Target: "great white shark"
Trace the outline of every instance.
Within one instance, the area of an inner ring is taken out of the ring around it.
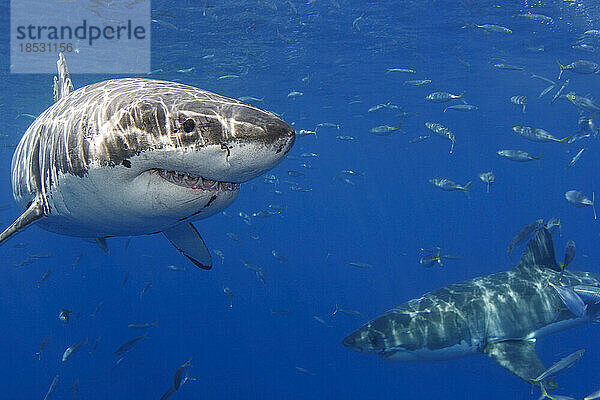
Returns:
[[[200,235],[191,222],[212,216],[229,206],[238,196],[241,183],[257,177],[277,165],[291,149],[295,139],[295,133],[292,127],[273,114],[235,100],[180,83],[140,78],[113,79],[93,84],[74,90],[62,52],[57,63],[59,76],[54,79],[55,103],[35,119],[25,133],[15,151],[12,161],[12,189],[15,200],[22,213],[0,236],[0,244],[18,232],[33,224],[49,231],[65,235],[95,239],[102,245],[107,237],[143,235],[162,232],[178,250],[200,267],[211,268],[211,257]]]
[[[600,274],[567,270],[561,275],[561,267],[556,263],[552,238],[547,229],[541,228],[529,243],[518,264],[514,269],[452,284],[409,301],[377,317],[346,337],[342,342],[346,347],[359,352],[376,354],[386,360],[399,361],[427,361],[446,360],[484,353],[501,366],[530,384],[546,369],[535,350],[536,340],[554,333],[599,320],[600,304],[589,303],[585,316],[579,317],[568,311],[555,290],[548,283],[570,286],[579,285],[600,285]],[[548,388],[555,388],[557,383],[550,381],[543,384]]]

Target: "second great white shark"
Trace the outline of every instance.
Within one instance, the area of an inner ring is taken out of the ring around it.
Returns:
[[[74,90],[62,52],[57,63],[59,75],[55,78],[54,91],[55,103],[35,119],[24,135],[15,151],[12,162],[12,181],[13,195],[23,214],[0,235],[0,243],[32,224],[56,233],[86,238],[96,238],[102,246],[106,237],[139,235],[163,232],[173,245],[197,265],[208,269],[211,265],[210,255],[201,237],[191,222],[214,215],[229,206],[238,196],[240,183],[253,179],[277,165],[291,149],[296,135],[292,127],[273,114],[235,100],[180,83],[140,78],[113,79]]]
[[[367,323],[346,337],[342,342],[346,347],[359,352],[376,354],[384,359],[394,361],[428,361],[445,360],[479,354],[484,354],[509,371],[529,383],[546,370],[535,350],[536,340],[545,336],[591,322],[598,322],[600,318],[600,304],[588,304],[587,314],[580,318],[567,310],[556,292],[547,282],[568,286],[581,285],[600,285],[600,274],[570,270],[561,275],[561,267],[556,263],[552,238],[547,229],[541,228],[529,243],[518,264],[514,269],[446,286],[400,305]],[[544,386],[551,388],[557,386],[551,381]]]

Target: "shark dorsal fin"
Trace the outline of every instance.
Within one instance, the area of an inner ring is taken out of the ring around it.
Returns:
[[[546,228],[542,227],[537,232],[533,239],[528,244],[519,261],[518,267],[523,268],[528,268],[534,266],[541,268],[548,268],[558,272],[562,271],[555,259],[555,254],[551,235]]]
[[[73,90],[73,86],[71,81],[70,76],[63,53],[61,52],[59,55],[59,60],[57,61],[58,77],[56,75],[54,78],[54,101],[57,102],[63,97],[69,94]]]

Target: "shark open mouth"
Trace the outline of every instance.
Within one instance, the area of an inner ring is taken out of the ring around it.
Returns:
[[[192,189],[199,189],[205,191],[234,191],[239,190],[240,186],[238,183],[226,182],[212,180],[197,176],[190,175],[174,171],[169,171],[161,169],[155,169],[151,171],[158,173],[157,174],[162,178],[176,185]]]

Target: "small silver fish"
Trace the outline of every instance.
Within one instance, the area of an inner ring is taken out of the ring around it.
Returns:
[[[468,196],[468,190],[472,183],[472,180],[463,185],[460,185],[448,179],[442,178],[432,178],[428,181],[435,186],[445,191],[452,191],[463,190]]]
[[[296,366],[295,369],[300,372],[311,376],[316,376],[316,373],[313,372],[308,370],[305,368],[298,366]]]
[[[510,102],[516,105],[521,105],[522,107],[522,112],[525,113],[525,110],[527,102],[527,97],[525,96],[519,95],[515,95],[517,96],[513,96],[510,98]]]
[[[538,99],[540,99],[556,87],[555,85],[551,85],[542,90],[538,96]]]
[[[475,25],[475,27],[483,30],[487,32],[501,33],[506,34],[512,34],[512,30],[506,27],[498,25],[492,24],[485,24],[481,25]]]
[[[557,60],[560,70],[558,77],[559,80],[564,70],[568,70],[580,74],[594,74],[599,72],[600,66],[596,63],[591,61],[585,60],[578,60],[571,63],[565,66],[563,65]]]
[[[584,51],[589,52],[594,52],[595,50],[594,46],[584,43],[580,43],[582,44],[578,44],[572,45],[572,48],[576,50]]]
[[[334,312],[330,315],[335,315],[339,312],[344,313],[348,315],[354,316],[359,318],[363,316],[362,315],[360,312],[353,310],[344,309],[340,308],[338,304],[336,303]]]
[[[146,332],[143,336],[135,338],[125,343],[118,348],[113,354],[115,356],[119,356],[125,353],[132,348],[133,345],[147,337],[147,333]]]
[[[62,358],[62,362],[64,362],[70,358],[73,354],[75,352],[80,348],[87,343],[88,339],[86,338],[84,341],[74,344],[68,347],[63,354]]]
[[[538,230],[542,225],[544,221],[543,219],[537,219],[537,220],[523,227],[512,239],[507,249],[507,253],[510,258],[512,252],[515,247],[527,239],[530,235]]]
[[[553,18],[542,14],[536,14],[528,12],[526,13],[517,14],[517,17],[525,18],[533,21],[537,21],[543,23],[547,23],[549,24],[553,22]]]
[[[543,129],[529,126],[513,126],[513,131],[519,135],[531,141],[544,143],[549,142],[554,142],[565,143],[570,137],[566,137],[562,139],[558,139]]]
[[[232,290],[228,287],[224,285],[223,286],[223,292],[228,296],[230,301],[230,306],[228,307],[232,308],[233,306],[233,295]]]
[[[487,185],[487,189],[486,192],[489,193],[490,187],[494,182],[495,184],[495,175],[490,171],[486,172],[482,172],[478,175],[481,181],[485,183]]]
[[[280,253],[275,250],[272,250],[272,255],[281,263],[285,263],[289,261],[286,257],[282,256]]]
[[[583,348],[565,357],[553,365],[537,377],[531,381],[533,383],[537,383],[554,376],[564,371],[572,366],[581,359],[585,351]]]
[[[408,80],[404,81],[404,85],[413,86],[421,86],[429,84],[433,81],[429,79],[422,79],[420,80]]]
[[[390,72],[411,73],[415,73],[417,72],[413,69],[405,68],[388,68],[387,70],[388,74]]]
[[[157,321],[150,323],[134,323],[128,324],[128,328],[135,329],[144,329],[152,327],[155,327],[158,323],[158,319]]]
[[[526,162],[536,160],[536,161],[540,159],[542,155],[536,157],[524,151],[520,150],[498,150],[497,153],[499,156],[503,157],[512,161],[522,162]]]
[[[590,300],[595,302],[595,304],[600,303],[600,287],[591,285],[576,285],[571,288],[581,297],[586,300]]]
[[[560,98],[562,94],[570,83],[570,79],[566,79],[562,86],[559,89],[552,98],[551,103],[552,104],[559,98]]]
[[[459,105],[454,105],[445,107],[444,111],[445,113],[448,109],[455,110],[464,112],[468,112],[478,110],[478,107],[474,105],[468,104],[457,104]]]
[[[573,166],[579,159],[585,150],[585,148],[582,148],[570,161],[566,168],[567,169]]]
[[[455,141],[455,136],[451,130],[443,125],[438,123],[432,122],[425,122],[426,127],[432,131],[432,132],[438,136],[446,139],[451,142],[450,154],[452,154]]]
[[[372,265],[367,263],[355,261],[347,261],[346,263],[349,265],[359,268],[364,269],[371,269],[372,267]]]
[[[594,202],[595,204],[595,193],[592,194],[592,201],[588,198],[581,192],[575,190],[571,190],[567,192],[566,191],[565,196],[566,200],[571,204],[576,207],[581,208],[589,206],[593,206],[592,207],[594,214],[594,219],[597,219],[595,207]]]
[[[530,76],[532,77],[530,78],[534,78],[542,80],[552,85],[556,85],[556,82],[555,82],[550,79],[539,75],[534,74]]]
[[[392,132],[397,131],[402,131],[401,127],[402,123],[401,123],[396,127],[395,127],[387,125],[382,125],[374,127],[370,129],[370,133],[381,136],[386,136],[391,134]]]
[[[523,71],[524,69],[524,67],[518,66],[502,63],[498,63],[493,65],[496,69],[508,70],[515,71]]]
[[[168,269],[172,271],[186,271],[186,270],[185,266],[167,265],[167,269]]]
[[[297,91],[293,91],[287,94],[288,99],[289,98],[294,98],[298,97],[303,96],[304,93],[302,92]]]
[[[432,136],[430,135],[422,135],[415,137],[409,140],[409,143],[412,144],[421,142],[426,140],[430,138]]]
[[[312,317],[318,322],[328,328],[332,328],[334,327],[330,325],[326,322],[320,317],[315,315],[315,316]]]
[[[44,349],[50,341],[51,339],[51,335],[47,335],[40,343],[38,352],[36,352],[37,357],[38,355],[38,360],[42,359],[41,358],[41,354]]]
[[[218,80],[229,79],[236,79],[241,77],[238,75],[230,74],[232,75],[226,75],[220,76],[216,79]]]
[[[464,92],[458,95],[453,94],[446,92],[433,92],[426,96],[425,100],[438,103],[447,102],[453,99],[463,99],[464,96],[466,92]]]
[[[48,400],[56,388],[57,385],[59,380],[59,375],[57,374],[52,381],[50,386],[44,398],[44,400]]]
[[[72,310],[61,309],[58,317],[62,322],[66,323],[69,321],[70,315],[72,312]]]
[[[580,318],[582,318],[586,315],[587,311],[587,306],[579,296],[572,288],[565,286],[560,286],[556,285],[551,282],[548,282],[548,285],[552,287],[557,293],[559,297],[563,303],[571,313]]]

